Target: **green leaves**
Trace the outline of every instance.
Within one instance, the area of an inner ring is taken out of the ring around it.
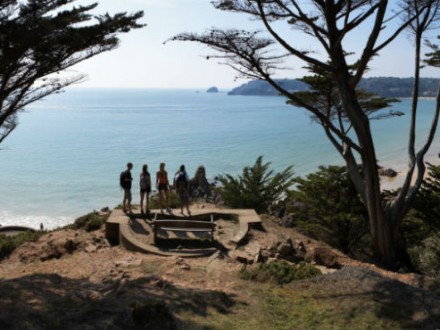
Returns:
[[[270,169],[271,163],[263,163],[263,156],[259,156],[252,167],[248,166],[244,168],[242,174],[235,177],[228,174],[219,177],[222,187],[218,190],[226,205],[237,208],[253,208],[259,213],[267,211],[270,205],[271,205],[282,197],[293,183],[293,167],[289,166],[284,171],[277,173]]]
[[[358,194],[350,179],[345,167],[335,166],[320,166],[318,171],[310,174],[305,178],[296,178],[296,190],[291,192],[288,200],[292,202],[289,207],[289,211],[294,213],[295,224],[307,234],[317,239],[322,240],[344,252],[352,255],[363,248],[363,240],[368,233],[368,225],[366,209],[359,199]]]

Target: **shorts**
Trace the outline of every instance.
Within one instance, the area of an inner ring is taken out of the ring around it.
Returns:
[[[158,190],[161,191],[168,191],[168,186],[169,185],[160,183],[158,186]]]
[[[124,199],[130,201],[132,200],[131,188],[124,188]]]
[[[143,193],[150,193],[151,191],[151,187],[147,187],[149,188],[143,189],[141,187],[140,192]]]

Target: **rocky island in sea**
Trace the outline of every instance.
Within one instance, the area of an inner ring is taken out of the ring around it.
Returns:
[[[209,93],[218,93],[219,91],[219,89],[217,87],[213,86],[213,87],[208,88],[206,92]]]

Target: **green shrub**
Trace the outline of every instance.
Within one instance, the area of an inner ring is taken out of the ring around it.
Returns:
[[[235,208],[253,208],[259,213],[267,211],[269,207],[282,197],[289,189],[293,182],[293,175],[292,166],[287,167],[284,171],[274,174],[273,170],[269,170],[270,163],[263,164],[262,160],[263,156],[259,156],[252,167],[246,166],[243,170],[242,175],[238,175],[236,178],[228,174],[219,176],[219,180],[222,186],[217,191],[226,205]]]
[[[316,239],[323,241],[349,255],[356,257],[362,257],[368,241],[369,230],[368,225],[368,217],[366,209],[362,203],[345,167],[339,166],[320,166],[318,171],[310,174],[305,178],[295,178],[297,184],[295,191],[291,191],[288,197],[287,211],[294,214],[295,225],[308,235]]]
[[[89,232],[100,228],[102,224],[104,224],[109,216],[108,214],[104,215],[101,215],[97,212],[95,211],[78,218],[75,221],[72,225],[67,226],[67,228],[76,229],[83,229]]]
[[[431,236],[422,241],[421,244],[415,246],[409,249],[409,252],[414,263],[418,270],[429,276],[438,277],[440,276],[440,237],[436,236]]]
[[[296,265],[291,264],[283,260],[276,260],[267,263],[261,264],[257,267],[250,269],[246,267],[241,270],[240,274],[240,278],[247,280],[251,280],[261,282],[274,282],[278,284],[286,284],[296,280],[310,278],[321,275],[321,271],[309,264],[303,263]]]
[[[84,229],[88,232],[100,229],[101,225],[106,221],[104,221],[101,219],[93,218],[95,219],[92,219],[85,224]]]
[[[440,276],[440,223],[438,220],[440,217],[440,166],[435,166],[428,163],[428,177],[423,183],[416,198],[412,208],[405,217],[402,223],[402,231],[406,241],[411,259],[414,265],[419,271],[432,276]]]
[[[34,232],[28,231],[14,236],[10,236],[0,235],[0,261],[7,257],[18,247],[27,242],[33,242],[39,239],[45,232],[41,231]]]

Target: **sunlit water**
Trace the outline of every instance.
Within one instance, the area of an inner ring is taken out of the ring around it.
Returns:
[[[147,163],[153,176],[161,161],[166,162],[168,173],[173,173],[184,163],[191,177],[199,165],[205,165],[209,179],[221,173],[239,174],[244,166],[253,164],[259,155],[264,155],[264,161],[270,161],[274,170],[281,170],[290,165],[294,165],[295,174],[302,176],[316,170],[319,165],[341,164],[340,158],[325,136],[320,126],[313,123],[303,110],[286,105],[284,99],[279,97],[229,96],[224,93],[212,94],[193,90],[71,89],[64,93],[52,96],[29,107],[27,112],[21,114],[19,127],[0,145],[0,225],[19,224],[37,228],[41,222],[49,229],[72,222],[75,218],[92,210],[106,206],[113,207],[120,203],[122,196],[118,183],[119,175],[129,160],[134,163],[133,177],[135,178],[133,188],[134,203],[138,200],[138,177],[142,164]],[[408,116],[373,122],[380,163],[403,172],[406,162],[405,154],[408,125]],[[434,105],[434,100],[421,100],[419,134],[426,132]],[[409,105],[409,100],[404,100],[395,108],[405,112]],[[439,152],[437,138],[430,154],[431,159]]]

